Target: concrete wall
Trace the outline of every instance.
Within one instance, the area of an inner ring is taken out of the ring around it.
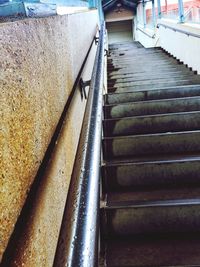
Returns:
[[[124,21],[107,22],[106,25],[108,33],[108,40],[109,44],[123,42],[129,42],[133,41],[133,27],[132,25],[133,21],[131,20],[122,20]]]
[[[126,20],[132,20],[133,18],[133,11],[130,10],[123,7],[121,9],[120,7],[120,12],[116,11],[119,9],[116,8],[113,10],[105,14],[105,20],[106,22],[110,22]]]
[[[144,28],[140,25],[135,24],[135,31],[134,29],[135,35],[135,40],[139,42],[146,48],[156,47],[160,46],[158,31],[153,29]]]
[[[144,25],[139,21],[142,21],[140,17],[139,19],[138,16],[142,16],[141,11],[140,13],[138,8],[137,14],[134,18],[134,26],[135,40],[139,42],[146,48],[156,47],[160,46],[159,37],[159,33],[157,29],[158,28],[149,28],[145,27],[144,29]]]
[[[159,30],[160,40],[161,47],[163,48],[178,59],[186,64],[194,70],[198,71],[199,75],[200,73],[200,38],[193,37],[170,29],[165,28],[161,26],[160,26]],[[162,19],[158,21],[158,25],[160,23],[167,25],[171,27],[200,35],[200,25],[196,24],[191,24],[187,23],[181,24],[173,20]]]
[[[30,19],[0,24],[0,116],[1,120],[0,137],[0,260],[7,245],[27,196],[42,161],[66,102],[71,92],[73,85],[97,27],[98,16],[96,11],[89,11],[83,13],[37,19]],[[53,154],[35,197],[35,201],[31,210],[27,226],[19,240],[12,266],[22,266],[35,267],[52,266],[53,259],[64,206],[69,184],[85,106],[85,101],[80,98],[78,91],[68,112],[66,120]],[[94,46],[88,66],[85,72],[85,78],[90,78],[95,51]]]

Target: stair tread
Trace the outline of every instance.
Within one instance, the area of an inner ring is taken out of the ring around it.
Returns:
[[[113,139],[115,140],[135,138],[147,137],[148,136],[152,137],[161,136],[169,136],[180,135],[178,134],[183,135],[185,135],[193,133],[200,134],[200,130],[194,130],[192,131],[180,131],[174,132],[160,133],[144,134],[137,135],[133,135],[125,136],[127,135],[120,136],[104,137],[103,136],[103,140],[113,140]]]
[[[107,167],[111,166],[128,165],[136,164],[137,165],[153,163],[160,163],[179,162],[198,161],[200,161],[200,153],[196,153],[198,154],[189,154],[167,155],[163,155],[143,157],[138,157],[126,159],[117,159],[104,161],[103,166]]]
[[[139,89],[133,91],[135,92],[143,92],[157,90],[173,89],[191,88],[192,86],[192,88],[196,87],[199,88],[200,86],[200,82],[199,84],[195,84],[183,85],[171,86],[167,86],[163,88],[164,87],[156,87],[156,89],[152,88],[153,89],[141,89],[143,88]],[[109,93],[108,91],[108,95],[113,95],[117,94],[121,95],[127,92],[123,92]]]
[[[174,102],[184,100],[199,100],[200,98],[200,96],[185,96],[187,97],[173,98],[160,99],[148,100],[141,101],[133,102],[135,101],[121,103],[113,104],[104,104],[105,109],[106,108],[109,108],[121,106],[138,105],[140,105],[152,103],[159,103]]]
[[[111,267],[156,267],[160,266],[165,267],[195,267],[199,266],[200,258],[200,234],[198,233],[182,233],[180,234],[171,234],[150,235],[146,237],[124,238],[115,238],[107,240],[106,249],[106,254],[105,256],[107,260],[106,266]]]
[[[126,121],[134,119],[138,120],[142,119],[142,120],[144,119],[162,117],[173,117],[174,115],[179,116],[187,115],[192,114],[190,115],[196,114],[200,114],[200,110],[197,110],[193,111],[186,111],[178,112],[162,113],[146,115],[137,115],[127,117],[113,118],[105,118],[103,121],[109,124],[109,122]]]
[[[140,190],[129,192],[108,192],[106,199],[106,208],[123,208],[125,209],[133,207],[163,206],[186,205],[200,205],[200,187],[197,188],[193,186],[189,186],[185,187],[174,188],[162,189],[152,189]]]

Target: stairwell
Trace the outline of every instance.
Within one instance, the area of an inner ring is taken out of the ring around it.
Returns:
[[[103,129],[104,127],[103,148],[104,161],[102,168],[102,175],[103,199],[101,203],[101,266],[123,267],[128,266],[200,266],[200,130],[200,76],[195,73],[159,48],[144,49],[137,41],[110,45],[108,60],[108,92],[105,96]]]

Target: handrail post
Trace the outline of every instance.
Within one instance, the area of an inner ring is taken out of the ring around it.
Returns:
[[[152,15],[153,25],[154,29],[156,25],[156,19],[155,6],[155,2],[156,1],[152,0]]]
[[[146,27],[146,13],[145,6],[146,4],[144,0],[143,0],[142,4],[143,10],[143,23],[145,29]]]
[[[185,19],[184,15],[184,11],[183,0],[178,0],[178,7],[179,17],[179,21],[180,23],[184,23]]]
[[[161,4],[160,0],[157,0],[157,4],[158,14],[158,18],[161,19],[162,17]]]
[[[102,126],[102,115],[104,71],[104,47],[105,27],[104,23],[102,23],[92,76],[90,86],[89,94],[84,116],[81,133],[78,146],[67,199],[60,232],[54,263],[53,267],[90,267],[97,266],[97,262],[99,225],[100,192],[99,188],[100,180],[101,148]]]

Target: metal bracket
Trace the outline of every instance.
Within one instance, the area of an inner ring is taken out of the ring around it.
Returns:
[[[86,100],[87,98],[87,96],[85,88],[89,86],[90,86],[91,80],[85,81],[84,82],[82,78],[81,78],[79,83],[80,87],[81,97],[83,100],[83,95]]]
[[[99,41],[99,37],[94,36],[96,37],[94,37],[95,43],[95,45],[97,45]]]
[[[104,49],[105,54],[103,55],[105,56],[109,56],[109,51],[106,49]]]

